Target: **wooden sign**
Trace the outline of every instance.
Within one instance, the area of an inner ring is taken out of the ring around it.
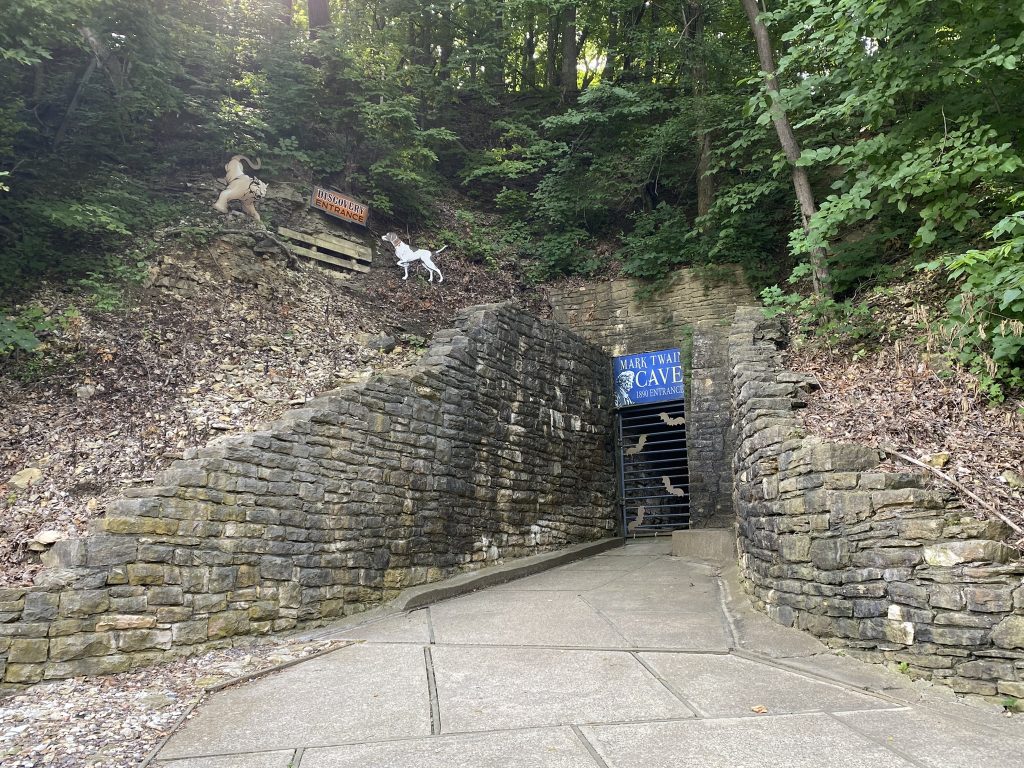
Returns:
[[[366,226],[369,214],[369,207],[351,198],[336,192],[315,186],[311,198],[310,206],[338,218]]]

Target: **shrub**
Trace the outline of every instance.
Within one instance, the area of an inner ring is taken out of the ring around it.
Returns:
[[[949,344],[949,351],[955,360],[975,373],[993,400],[1002,400],[1007,390],[1024,387],[1024,210],[1003,217],[987,235],[998,244],[986,249],[973,249],[962,253],[946,255],[927,263],[919,265],[919,269],[941,270],[948,280],[959,283],[959,293],[947,303],[948,316],[940,325],[940,331]],[[1012,197],[1017,204],[1024,200],[1024,193]]]

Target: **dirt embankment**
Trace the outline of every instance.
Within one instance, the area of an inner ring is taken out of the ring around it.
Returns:
[[[887,464],[892,470],[928,472],[936,483],[957,492],[965,507],[978,515],[1002,520],[1009,528],[1008,542],[1024,550],[1024,401],[1012,397],[993,405],[974,377],[947,364],[939,339],[928,331],[929,305],[937,302],[935,287],[922,277],[897,289],[871,297],[873,322],[882,329],[881,343],[867,347],[830,349],[819,343],[789,348],[787,368],[815,374],[821,386],[801,413],[808,432],[827,439],[891,448]],[[926,465],[927,469],[908,461],[908,457]]]
[[[145,282],[105,296],[103,311],[95,307],[96,296],[76,286],[45,285],[24,303],[35,303],[55,318],[73,305],[80,313],[47,337],[39,352],[0,363],[0,533],[0,585],[28,582],[39,567],[38,552],[54,539],[79,534],[126,487],[148,482],[154,472],[215,435],[249,430],[325,390],[372,371],[404,364],[417,356],[435,330],[447,326],[458,311],[473,304],[511,300],[537,307],[541,292],[523,282],[519,269],[487,267],[455,243],[437,260],[446,275],[443,283],[427,283],[426,273],[414,266],[406,282],[386,246],[380,248],[370,273],[338,275],[304,260],[287,259],[273,242],[239,218],[222,219],[197,195],[194,217],[154,237],[159,246]],[[301,197],[287,196],[274,202],[269,211],[290,226],[316,226]]]

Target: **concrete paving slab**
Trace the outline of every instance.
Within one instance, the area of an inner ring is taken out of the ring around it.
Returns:
[[[319,633],[360,639],[360,644],[212,696],[162,750],[156,768],[294,768],[293,750],[303,749],[302,768],[457,768],[510,767],[649,768],[690,766],[732,768],[1023,768],[1021,723],[954,702],[952,692],[883,671],[831,653],[813,637],[774,623],[751,608],[732,569],[723,570],[721,596],[717,568],[667,555],[670,539],[644,541],[499,588],[464,594],[490,581],[443,582],[408,599],[432,602],[431,609],[404,614],[392,607],[350,619]],[[556,559],[499,572],[488,579],[506,579],[563,561]],[[434,690],[440,736],[431,736],[430,679]],[[432,625],[439,645],[431,645],[431,675],[423,658]],[[883,691],[908,709],[851,688]],[[769,709],[768,716],[750,711],[757,704]],[[724,655],[730,641],[739,647]],[[436,602],[456,592],[464,596]]]
[[[783,659],[779,662],[788,668],[824,677],[854,688],[892,693],[898,691],[909,691],[914,688],[915,682],[906,675],[895,672],[881,665],[869,665],[845,655],[841,655],[834,651],[829,651],[814,655]]]
[[[689,586],[693,582],[688,581],[674,586],[667,584],[650,584],[630,574],[625,580],[617,580],[612,583],[586,593],[587,601],[596,608],[602,611],[648,611],[710,614],[719,615],[720,605],[717,594],[704,589],[701,585]]]
[[[843,724],[931,768],[1024,768],[1024,727],[1018,721],[1013,727],[999,730],[980,727],[975,723],[937,716],[932,712],[902,710],[895,712],[873,712],[843,713],[836,716]]]
[[[754,719],[749,718],[585,727],[581,730],[610,768],[680,768],[685,765],[703,768],[765,768],[772,765],[782,768],[914,768],[913,764],[849,729],[826,714],[779,717],[764,716]]]
[[[779,625],[766,616],[754,613],[736,613],[730,605],[729,613],[738,648],[772,658],[786,659],[795,657],[815,655],[828,652],[828,647],[812,635]]]
[[[658,561],[663,557],[655,554],[647,555],[642,554],[634,555],[613,555],[607,552],[605,556],[600,556],[589,558],[565,566],[565,570],[599,570],[622,571],[630,572]]]
[[[625,546],[621,548],[605,554],[615,554],[621,556],[626,556],[638,554],[655,554],[661,556],[671,554],[672,542],[671,535],[646,537],[626,539]]]
[[[292,749],[283,751],[259,752],[240,755],[232,755],[183,759],[151,763],[149,768],[294,768],[292,761],[295,753]]]
[[[436,604],[430,608],[436,643],[442,644],[582,646],[608,648],[622,647],[625,640],[597,613],[573,592],[493,591]]]
[[[689,560],[667,557],[662,557],[632,572],[633,576],[647,583],[676,586],[682,584],[693,583],[697,586],[718,593],[718,588],[714,568]]]
[[[293,667],[275,675],[224,691],[210,698],[198,711],[197,715],[172,737],[160,753],[161,759],[266,751],[357,741],[430,735],[430,711],[423,649],[418,646],[386,645],[355,645]]]
[[[680,650],[723,652],[729,649],[729,637],[723,626],[722,621],[716,613],[704,614],[669,612],[608,611],[603,614],[628,642],[631,648],[660,648]]]
[[[489,766],[504,768],[597,768],[598,764],[570,728],[549,728],[479,734],[467,734],[375,744],[313,749],[305,752],[298,768],[485,768]]]
[[[653,668],[661,677],[706,716],[755,716],[752,707],[763,706],[773,715],[809,712],[829,712],[849,710],[893,708],[891,704],[870,695],[847,690],[836,685],[821,682],[767,665],[732,656],[687,654],[669,654],[653,652],[641,654],[641,658]]]
[[[631,565],[627,564],[616,568],[614,563],[609,565],[609,561],[604,561],[601,563],[595,563],[592,557],[566,566],[561,569],[567,572],[585,571],[592,572],[600,572],[619,575],[626,574],[636,569],[637,565]],[[657,558],[648,558],[648,562],[654,562]]]
[[[585,592],[608,584],[620,578],[623,572],[599,570],[570,570],[559,568],[546,573],[532,576],[507,583],[493,589],[504,591],[571,591],[575,593]]]
[[[365,640],[375,642],[404,642],[426,644],[430,643],[430,635],[427,609],[418,609],[406,614],[400,614],[382,619],[371,623],[338,633],[337,637]]]
[[[491,648],[434,647],[432,652],[438,695],[442,733],[465,731],[634,720],[689,717],[693,714],[628,653],[620,652],[511,648]]]

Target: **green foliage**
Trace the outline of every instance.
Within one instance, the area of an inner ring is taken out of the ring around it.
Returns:
[[[32,206],[31,214],[40,217],[50,227],[79,236],[100,235],[129,235],[130,232],[125,221],[124,212],[115,205],[106,205],[102,203],[92,203],[74,199],[66,200],[46,200]]]
[[[642,148],[651,124],[671,108],[658,89],[600,85],[583,92],[575,108],[543,120],[542,127],[553,138],[561,140],[566,149],[551,163],[549,172],[540,180],[534,193],[535,212],[551,229],[578,228],[594,234],[605,234],[620,224],[625,215],[651,201],[652,159],[643,155]]]
[[[94,307],[102,311],[117,311],[126,309],[129,305],[128,292],[143,282],[148,273],[148,262],[144,260],[137,260],[131,263],[123,263],[110,259],[103,270],[91,271],[83,278],[76,280],[77,284],[86,290],[87,301]]]
[[[502,220],[498,222],[492,222],[482,216],[469,211],[459,210],[454,213],[459,226],[458,230],[442,229],[437,236],[440,243],[455,244],[459,252],[475,263],[481,263],[493,268],[497,268],[507,261],[517,259],[524,249],[529,247],[530,237],[527,224],[511,220]]]
[[[533,245],[531,250],[532,262],[526,271],[531,280],[541,282],[564,274],[592,274],[600,268],[600,261],[586,251],[584,244],[588,238],[586,231],[576,229],[547,234]]]
[[[0,250],[0,292],[9,291],[24,281],[46,274],[73,277],[108,268],[108,254],[122,249],[134,233],[159,227],[180,217],[183,205],[176,199],[165,200],[151,196],[143,184],[115,171],[109,171],[104,185],[85,190],[67,184],[60,192],[67,196],[49,197],[42,195],[27,197],[19,195],[6,200],[0,207],[0,242],[6,241],[6,248]]]
[[[966,298],[950,307],[952,327],[982,329],[964,344],[993,360],[999,382],[1013,383],[1017,356],[1014,301],[999,306],[1016,288],[1005,275],[1019,264],[1015,233],[999,228],[1017,215],[1012,201],[1024,178],[1020,125],[1024,124],[1024,14],[1000,0],[925,3],[900,0],[779,0],[767,16],[779,53],[779,99],[794,123],[820,209],[805,231],[793,198],[790,170],[770,129],[770,108],[742,8],[735,2],[688,3],[684,14],[661,3],[576,3],[574,26],[565,3],[477,0],[439,6],[403,0],[333,2],[331,23],[309,36],[303,3],[115,0],[7,0],[0,37],[0,291],[11,291],[46,273],[82,278],[102,306],[119,304],[107,256],[124,249],[129,238],[179,216],[174,204],[153,191],[168,176],[216,171],[229,151],[262,156],[268,181],[289,176],[333,185],[369,202],[383,226],[428,222],[438,189],[452,180],[503,217],[499,227],[486,217],[454,228],[472,258],[494,265],[514,255],[531,261],[533,278],[594,273],[614,261],[625,274],[656,282],[675,268],[741,264],[755,285],[775,284],[812,249],[827,245],[836,303],[804,307],[814,332],[839,339],[861,326],[857,291],[892,274],[892,265],[913,248],[964,283]],[[575,61],[562,61],[566,45],[581,44]],[[1010,325],[979,320],[1000,313]],[[982,241],[989,229],[998,237],[996,247]]]
[[[784,315],[794,321],[798,336],[812,339],[833,348],[868,343],[877,338],[879,329],[873,318],[870,306],[865,302],[858,302],[851,299],[840,301],[831,298],[813,294],[806,296],[796,292],[785,292],[776,284],[762,290],[760,295],[768,317]],[[790,284],[796,283],[810,274],[810,264],[803,263],[797,266],[789,279]]]
[[[497,120],[492,127],[501,132],[495,146],[488,148],[479,154],[463,175],[463,184],[481,181],[502,182],[513,182],[528,178],[534,178],[569,150],[565,143],[543,139],[538,131],[526,124],[508,120]]]
[[[494,196],[495,204],[497,209],[510,216],[521,216],[527,214],[530,210],[530,199],[528,194],[521,190],[503,187],[501,191]]]
[[[432,167],[437,160],[436,147],[457,138],[452,132],[444,128],[423,129],[419,125],[415,109],[416,103],[412,97],[402,97],[376,104],[370,102],[363,104],[360,110],[361,126],[366,133],[366,147],[376,159],[369,165],[365,178],[371,204],[380,211],[391,214],[398,212],[425,214],[430,195]]]
[[[1023,161],[1018,129],[1024,110],[1018,95],[1024,82],[1018,66],[1024,53],[1024,12],[1012,11],[1000,0],[981,0],[975,3],[907,3],[902,0],[841,0],[827,4],[812,0],[788,0],[766,18],[780,31],[785,47],[779,61],[783,103],[801,131],[804,149],[799,160],[830,193],[824,196],[808,230],[795,229],[790,242],[796,255],[839,243],[851,233],[874,227],[884,217],[886,235],[914,248],[951,251],[968,248],[987,227],[1010,212],[999,204],[1007,198],[1000,190],[1019,184]],[[767,119],[768,109],[759,96],[752,102],[753,111]],[[842,264],[842,252],[832,258]]]
[[[924,269],[939,270],[959,287],[959,293],[947,304],[948,316],[941,325],[954,358],[977,375],[991,398],[1001,401],[1007,388],[1024,387],[1024,211],[1018,211],[1000,220],[988,235],[997,243],[993,247],[945,255],[919,266]],[[1013,196],[1016,203],[1024,202],[1024,194]]]
[[[30,351],[36,348],[40,343],[36,333],[41,329],[22,318],[16,318],[2,317],[0,321],[0,358],[15,349]]]
[[[15,313],[0,312],[0,360],[16,351],[31,352],[37,349],[41,342],[39,337],[58,329],[63,330],[67,328],[68,324],[79,316],[77,309],[71,307],[59,313],[51,313],[39,304],[31,304]]]
[[[4,6],[4,23],[0,29],[0,62],[11,63],[23,66],[33,65],[52,58],[52,50],[55,45],[71,42],[74,38],[74,24],[83,18],[90,8],[97,4],[92,0],[70,0],[54,3],[43,0],[12,0]]]
[[[837,152],[834,159],[845,166],[860,169],[855,179],[833,183],[839,193],[830,195],[823,201],[810,235],[800,232],[793,236],[794,249],[798,253],[808,252],[812,247],[823,247],[845,227],[875,218],[892,205],[901,215],[912,209],[916,211],[921,222],[909,239],[915,247],[933,246],[939,238],[953,242],[979,218],[992,181],[1022,169],[1024,163],[1008,142],[999,141],[998,133],[990,126],[980,124],[980,116],[975,114],[952,126],[945,133],[930,136],[922,142],[918,136],[908,137],[892,133],[867,139],[847,148],[833,147]],[[885,162],[882,158],[893,155],[896,149],[904,149],[899,157]],[[812,163],[804,153],[800,162]]]
[[[247,94],[237,113],[246,134],[241,139],[267,148],[269,155],[288,165],[310,170],[351,189],[378,213],[406,219],[422,218],[428,209],[436,179],[437,152],[455,141],[456,135],[445,126],[425,126],[423,100],[408,94],[402,81],[408,72],[381,76],[390,63],[380,61],[373,38],[355,44],[339,31],[311,42],[288,39],[268,47],[268,73],[246,79]]]
[[[112,245],[129,232],[123,210],[114,205],[71,199],[20,200],[8,206],[3,213],[8,231],[20,235],[0,256],[0,290],[9,289],[22,279],[54,270],[67,276],[86,267],[95,256],[81,247],[85,244],[97,249]]]
[[[662,202],[653,211],[636,213],[633,217],[634,227],[623,238],[623,273],[636,278],[657,280],[678,266],[699,263],[704,249],[699,239],[692,236],[689,219],[683,210]]]

